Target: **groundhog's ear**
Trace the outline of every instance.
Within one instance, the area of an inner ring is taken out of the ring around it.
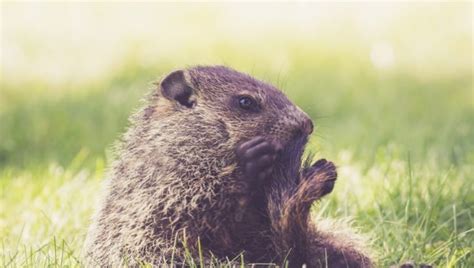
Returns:
[[[178,70],[171,73],[162,80],[160,84],[160,89],[163,96],[170,100],[175,101],[181,105],[185,107],[190,108],[194,107],[196,102],[194,94],[194,89],[188,85],[187,81],[186,81],[184,72],[182,70]]]

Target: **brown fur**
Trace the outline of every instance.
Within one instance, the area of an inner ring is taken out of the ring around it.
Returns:
[[[132,117],[131,126],[124,136],[118,152],[118,158],[108,172],[108,186],[89,232],[86,244],[87,264],[114,267],[126,264],[134,266],[143,261],[157,265],[167,263],[173,260],[175,264],[184,263],[188,257],[208,260],[213,256],[221,260],[232,259],[242,253],[247,263],[258,262],[283,264],[286,260],[292,268],[306,263],[309,267],[371,267],[372,263],[356,235],[340,235],[328,228],[324,229],[309,221],[310,206],[314,202],[330,191],[336,177],[334,164],[327,162],[320,162],[302,169],[301,157],[308,135],[296,134],[311,119],[293,104],[276,88],[243,74],[224,67],[212,67],[193,67],[175,75],[183,75],[186,84],[185,93],[192,89],[192,95],[173,96],[163,90],[164,84],[158,84],[149,97],[145,106]],[[262,136],[283,146],[269,179],[260,184],[253,183],[251,178],[246,178],[235,152],[238,144],[258,136]],[[232,98],[239,94],[251,95],[263,105],[259,114],[245,114],[234,106]]]

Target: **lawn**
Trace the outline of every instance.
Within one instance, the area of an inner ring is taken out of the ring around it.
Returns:
[[[225,64],[277,85],[299,106],[313,118],[316,128],[306,151],[336,162],[340,176],[333,193],[313,208],[315,216],[350,219],[354,227],[371,237],[372,247],[377,254],[380,268],[410,260],[432,264],[438,267],[474,267],[474,96],[472,74],[472,39],[462,28],[467,21],[457,19],[473,16],[464,12],[473,4],[459,4],[440,9],[426,9],[420,15],[414,11],[389,25],[384,42],[375,46],[354,28],[344,28],[344,34],[337,35],[325,30],[320,38],[308,37],[305,32],[292,32],[292,27],[283,28],[284,38],[280,39],[281,28],[274,28],[265,38],[245,32],[242,36],[227,35],[214,28],[221,40],[197,40],[195,44],[162,45],[162,36],[188,41],[197,39],[194,34],[182,35],[160,29],[161,35],[149,30],[135,42],[127,42],[127,49],[116,48],[119,56],[90,76],[74,64],[88,65],[81,57],[93,55],[92,64],[96,64],[110,47],[104,48],[97,44],[76,55],[73,43],[63,43],[68,56],[51,51],[47,40],[31,33],[28,38],[1,42],[6,52],[13,46],[26,51],[25,58],[30,57],[33,68],[51,68],[48,54],[56,64],[63,66],[60,73],[35,72],[27,65],[9,65],[10,58],[2,62],[0,104],[0,267],[79,267],[83,262],[80,252],[108,164],[113,157],[113,144],[126,129],[128,116],[140,106],[140,100],[151,88],[151,82],[175,68],[198,64]],[[6,17],[4,35],[10,38],[23,28],[14,15],[23,10],[21,4],[12,4],[1,9]],[[200,27],[214,24],[189,9],[187,20],[198,19]],[[62,18],[66,15],[47,5],[38,9]],[[94,19],[83,28],[102,33],[104,26],[93,28]],[[417,35],[410,31],[412,24],[404,21],[418,22]],[[208,6],[209,12],[222,12],[218,7]],[[440,18],[453,24],[446,25],[432,18]],[[175,26],[178,33],[185,28],[182,23]],[[331,18],[319,23],[333,29],[328,26]],[[418,48],[406,47],[406,43],[417,44]],[[47,31],[40,27],[32,30],[40,33]],[[351,45],[344,42],[342,36],[351,40]],[[218,19],[228,27],[223,15]],[[429,21],[439,26],[435,32]],[[114,15],[119,17],[121,10],[113,10]],[[94,42],[94,36],[82,35]],[[144,21],[149,17],[145,6]],[[71,77],[67,70],[78,72]],[[341,21],[347,27],[352,21]],[[48,37],[58,38],[53,31]],[[144,40],[150,41],[145,45],[138,45]],[[37,23],[44,16],[39,12]],[[207,31],[206,37],[215,36]]]

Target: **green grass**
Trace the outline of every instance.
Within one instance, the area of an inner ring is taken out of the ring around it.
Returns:
[[[443,267],[471,267],[474,236],[473,194],[474,168],[474,116],[471,95],[470,80],[461,77],[447,81],[420,81],[405,74],[393,74],[382,78],[369,71],[363,79],[355,77],[342,81],[335,70],[328,70],[320,76],[324,83],[314,83],[311,79],[313,66],[301,64],[297,72],[287,74],[285,84],[287,94],[313,117],[319,128],[310,142],[309,150],[335,161],[339,167],[339,180],[335,189],[328,199],[315,207],[315,212],[329,217],[340,218],[351,217],[360,230],[373,236],[373,247],[379,254],[381,267],[407,260],[430,263]],[[68,94],[56,95],[49,90],[34,98],[6,86],[3,92],[7,98],[0,117],[2,123],[0,148],[2,157],[0,179],[1,190],[0,215],[0,234],[2,246],[0,265],[8,267],[77,265],[81,264],[80,251],[94,203],[97,199],[107,157],[107,150],[125,128],[127,115],[139,104],[139,99],[147,90],[147,84],[162,71],[153,65],[146,71],[131,66],[99,85],[84,86],[85,90],[70,90]],[[141,75],[131,77],[128,72]]]
[[[185,13],[187,18],[181,22],[173,17],[185,7],[180,6],[172,13],[163,12],[155,33],[153,27],[136,27],[150,30],[119,39],[113,37],[117,32],[136,32],[116,24],[122,19],[132,25],[142,17],[156,16],[153,9],[147,6],[140,12],[128,12],[128,7],[107,12],[98,7],[96,11],[80,13],[87,18],[77,34],[92,42],[90,46],[83,45],[79,52],[74,40],[62,39],[62,20],[71,13],[51,10],[55,16],[43,15],[32,20],[39,25],[46,20],[47,27],[30,27],[30,21],[23,22],[23,27],[8,29],[21,16],[13,12],[5,24],[5,32],[21,33],[17,39],[9,39],[31,60],[14,77],[12,70],[1,70],[0,87],[0,267],[74,267],[83,264],[80,252],[95,203],[98,199],[105,170],[112,155],[111,149],[114,142],[126,128],[128,115],[136,108],[154,80],[174,68],[197,64],[226,64],[275,84],[314,119],[317,128],[307,148],[317,156],[332,160],[338,165],[339,177],[334,192],[314,208],[315,214],[333,218],[352,218],[355,228],[371,236],[380,268],[410,260],[432,264],[438,267],[474,267],[474,96],[472,74],[472,31],[469,36],[463,33],[464,22],[471,24],[473,14],[466,14],[473,4],[457,3],[440,8],[430,5],[403,11],[378,34],[359,30],[353,14],[342,21],[343,13],[317,21],[309,21],[306,28],[292,28],[294,20],[286,20],[288,25],[270,27],[271,19],[262,27],[244,27],[225,20],[226,13],[219,13],[219,6],[208,6],[208,14],[216,14],[222,28],[214,28],[215,22],[191,7]],[[109,35],[117,40],[129,40],[117,59],[97,77],[87,78],[80,70],[106,60],[107,52],[116,50],[100,38]],[[387,69],[376,69],[369,57],[372,41],[387,40],[396,52],[396,65]],[[71,79],[56,80],[40,71],[57,65],[64,66],[63,70]],[[175,39],[183,41],[177,44],[162,41]],[[203,36],[182,34],[197,32]],[[271,10],[276,6],[262,6]],[[60,34],[54,35],[55,26]]]

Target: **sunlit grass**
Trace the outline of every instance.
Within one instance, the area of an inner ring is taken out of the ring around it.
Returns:
[[[284,82],[287,94],[316,120],[317,130],[311,140],[309,150],[316,152],[317,156],[332,159],[339,167],[339,180],[333,194],[314,209],[315,213],[334,218],[352,217],[356,226],[373,237],[373,248],[379,255],[379,263],[382,267],[408,260],[431,263],[439,267],[471,267],[473,246],[473,170],[474,156],[473,109],[469,97],[469,81],[461,79],[446,81],[421,82],[406,75],[379,78],[369,71],[364,77],[345,80],[328,66],[320,76],[324,83],[320,84],[310,76],[312,70],[302,62],[300,72],[287,74]],[[2,140],[0,144],[2,160],[0,218],[0,236],[2,240],[1,265],[10,267],[25,266],[33,267],[44,266],[83,265],[80,252],[94,204],[99,194],[108,149],[125,128],[127,115],[138,105],[150,82],[163,71],[153,68],[144,72],[132,65],[114,78],[105,80],[99,85],[73,90],[74,94],[51,94],[47,91],[31,99],[26,93],[5,86],[4,91],[10,100],[0,116]],[[266,78],[277,83],[276,75]]]
[[[473,187],[472,180],[473,166],[462,165],[457,168],[442,169],[430,164],[411,164],[408,159],[398,159],[388,155],[386,161],[378,160],[375,165],[367,169],[363,167],[363,163],[350,157],[350,152],[344,152],[334,160],[340,164],[338,185],[331,197],[315,207],[315,213],[332,218],[352,218],[356,227],[372,237],[374,250],[379,254],[379,264],[383,267],[402,261],[411,260],[434,264],[439,267],[472,267],[472,248],[474,239],[473,218],[471,207],[473,203],[472,196]],[[99,161],[94,169],[78,169],[82,157],[80,156],[65,169],[57,165],[25,171],[4,170],[0,176],[2,191],[0,233],[2,245],[1,265],[7,267],[70,266],[80,266],[83,262],[80,254],[93,206],[97,199],[103,173],[103,162]]]
[[[0,267],[37,267],[52,266],[56,267],[75,266],[81,264],[80,251],[86,232],[93,205],[97,197],[97,191],[100,187],[100,180],[102,176],[103,162],[98,161],[96,169],[84,169],[77,166],[82,160],[80,156],[66,168],[53,164],[48,167],[40,167],[22,171],[16,171],[6,168],[0,174],[1,195],[0,204],[0,228],[1,246]]]

